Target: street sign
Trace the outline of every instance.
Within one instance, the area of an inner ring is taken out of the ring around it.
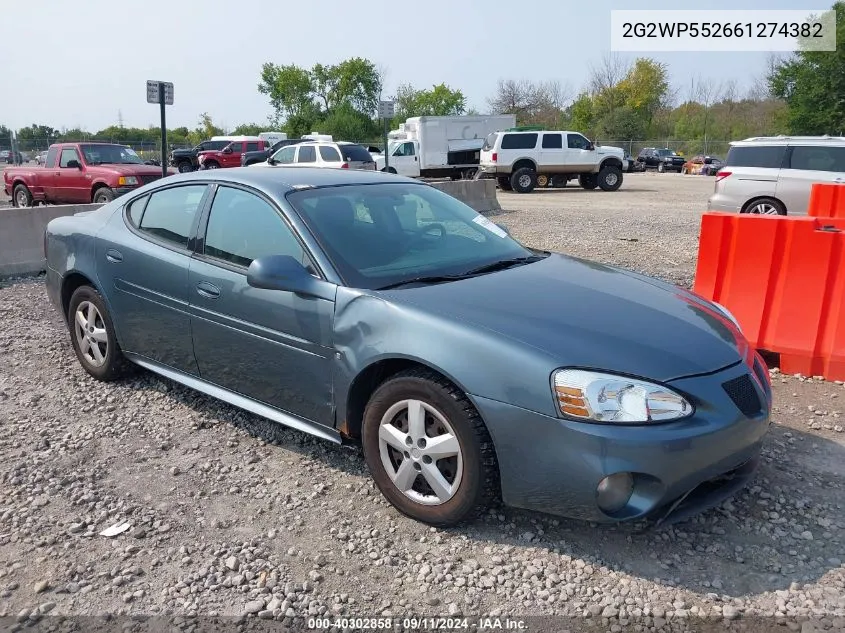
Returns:
[[[395,114],[395,101],[380,101],[379,104],[378,115],[380,119],[390,119],[394,118]]]
[[[173,105],[174,101],[174,83],[149,80],[147,82],[147,103],[159,104],[160,100],[159,89],[160,84],[164,86],[165,100],[165,105]]]

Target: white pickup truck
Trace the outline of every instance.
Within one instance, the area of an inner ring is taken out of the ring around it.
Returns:
[[[377,169],[411,177],[449,177],[456,179],[473,177],[479,166],[480,152],[486,137],[491,133],[515,126],[515,115],[482,115],[478,116],[426,116],[410,118],[389,134],[387,166],[384,154],[375,156]]]
[[[570,131],[509,130],[489,135],[481,152],[479,176],[496,178],[501,189],[521,193],[529,193],[537,187],[564,187],[569,180],[577,178],[583,189],[594,189],[598,187],[605,191],[616,191],[621,185],[627,164],[622,147],[597,146],[580,133]]]

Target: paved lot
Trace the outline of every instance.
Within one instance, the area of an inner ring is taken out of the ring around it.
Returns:
[[[788,620],[789,630],[845,630],[845,549],[843,385],[774,374],[775,421],[764,451],[764,463],[751,487],[721,507],[664,531],[640,531],[639,526],[603,527],[502,508],[473,525],[451,530],[430,530],[399,515],[384,502],[368,478],[360,451],[337,448],[271,424],[143,372],[127,382],[104,386],[87,377],[74,358],[66,330],[46,301],[41,279],[0,284],[0,586],[0,615],[37,618],[39,611],[51,614],[160,614],[170,616],[181,629],[190,625],[182,616],[242,615],[252,611],[277,620],[306,615],[552,615],[575,620],[546,620],[548,631],[699,630],[699,617],[711,618],[719,629],[767,631]],[[709,178],[637,173],[616,194],[569,189],[529,195],[501,194],[504,212],[495,217],[528,244],[622,265],[689,286],[694,269],[699,214],[713,185]],[[132,523],[131,531],[111,539],[97,533],[122,520]]]

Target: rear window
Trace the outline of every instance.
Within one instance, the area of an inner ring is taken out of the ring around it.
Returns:
[[[368,151],[363,146],[357,145],[338,145],[345,161],[364,162],[372,162],[372,157]]]
[[[532,149],[536,147],[538,138],[538,134],[534,133],[523,133],[521,134],[505,134],[502,139],[501,148],[502,150],[511,149]]]
[[[726,166],[737,167],[772,168],[781,168],[786,150],[786,146],[733,146],[729,151],[725,162]]]
[[[483,150],[491,150],[495,147],[496,141],[498,137],[498,133],[495,132],[490,134],[486,137],[485,141],[482,147]]]

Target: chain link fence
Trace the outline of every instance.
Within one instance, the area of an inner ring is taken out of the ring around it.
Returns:
[[[702,154],[720,158],[724,160],[729,149],[729,141],[710,140],[706,141],[702,139],[692,140],[664,139],[630,140],[612,140],[598,139],[598,144],[619,147],[635,157],[643,148],[667,148],[673,150],[682,155],[691,157],[697,155]]]

